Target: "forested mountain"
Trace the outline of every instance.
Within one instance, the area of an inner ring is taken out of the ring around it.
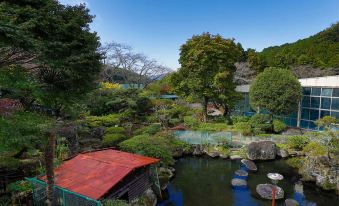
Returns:
[[[269,66],[281,66],[279,67],[294,66],[307,65],[318,68],[339,68],[339,21],[330,27],[314,35],[304,39],[299,40],[293,43],[287,43],[280,46],[274,46],[266,48],[261,52],[259,53]]]

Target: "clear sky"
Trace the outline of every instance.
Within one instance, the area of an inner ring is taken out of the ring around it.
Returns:
[[[179,67],[178,59],[180,46],[193,35],[208,31],[213,34],[219,34],[226,38],[234,38],[246,48],[253,48],[259,51],[266,47],[295,41],[312,35],[328,27],[339,20],[339,0],[59,0],[64,4],[72,4],[85,3],[96,17],[90,28],[98,33],[102,43],[113,41],[128,44],[134,47],[135,51],[143,53],[174,69]]]

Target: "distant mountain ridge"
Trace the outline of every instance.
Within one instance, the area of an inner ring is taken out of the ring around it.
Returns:
[[[263,51],[259,53],[267,63],[270,66],[278,66],[282,67],[293,66],[308,65],[317,68],[339,68],[339,21],[328,28],[314,35],[304,39],[299,40],[293,43],[288,43],[278,46],[274,46],[263,49]]]

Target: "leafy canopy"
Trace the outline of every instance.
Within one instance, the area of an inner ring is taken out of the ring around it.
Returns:
[[[302,88],[297,78],[293,75],[291,71],[284,69],[271,67],[266,69],[256,77],[250,88],[249,94],[251,106],[255,109],[259,108],[264,109],[275,115],[279,115],[283,114],[287,115],[293,112],[297,109],[301,96],[301,92]]]
[[[204,99],[205,108],[206,110],[206,102],[210,99],[220,100],[224,102],[233,100],[228,96],[234,96],[235,85],[233,83],[233,75],[236,69],[234,63],[242,56],[242,49],[240,45],[235,43],[233,39],[225,39],[219,35],[212,35],[208,33],[204,33],[201,35],[195,35],[180,47],[180,55],[179,62],[181,66],[178,71],[171,76],[171,82],[176,93],[188,99]]]
[[[9,81],[1,81],[1,89],[17,90],[22,91],[25,84],[31,85],[28,89],[32,91],[30,95],[40,103],[59,110],[65,103],[75,100],[94,86],[94,82],[101,69],[100,59],[101,55],[97,50],[100,45],[99,38],[96,33],[90,31],[89,25],[92,21],[93,16],[89,15],[89,11],[84,5],[70,6],[64,6],[53,0],[39,0],[35,1],[2,1],[0,4],[0,13],[4,14],[0,21],[0,37],[2,40],[0,44],[0,70],[3,71],[3,75],[11,75],[12,80],[18,77],[17,87],[13,88]],[[11,72],[15,67],[17,76]]]

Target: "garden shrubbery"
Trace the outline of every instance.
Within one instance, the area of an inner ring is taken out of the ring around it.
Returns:
[[[86,122],[88,126],[92,128],[97,127],[104,126],[109,127],[117,125],[120,123],[120,115],[118,114],[108,114],[110,115],[102,116],[87,116],[86,118]]]
[[[104,146],[114,146],[126,139],[126,135],[119,133],[116,133],[112,134],[105,134],[103,137],[103,142],[102,142]]]
[[[125,129],[122,127],[109,127],[105,129],[102,144],[103,142],[103,146],[116,146],[116,145],[124,140],[126,140],[127,136],[125,134]]]
[[[153,136],[146,134],[138,135],[131,138],[120,143],[119,146],[122,150],[147,156],[161,159],[162,163],[166,165],[169,165],[174,163],[173,155],[175,151],[180,150],[184,150],[187,146],[186,144],[176,139],[171,135],[167,133],[159,133]]]
[[[152,124],[151,124],[145,127],[143,127],[139,129],[134,132],[134,135],[146,134],[153,135],[159,132],[162,128],[160,124],[156,123]]]
[[[328,148],[320,143],[318,142],[317,142],[311,141],[313,142],[310,142],[303,148],[303,152],[305,152],[305,154],[312,156],[318,156],[327,155],[328,153]]]
[[[273,124],[274,132],[276,133],[280,133],[284,131],[284,129],[285,131],[287,127],[286,124],[279,120],[273,120]]]
[[[290,149],[302,150],[307,144],[309,142],[309,138],[306,136],[298,135],[300,136],[291,136],[287,138],[287,144]]]
[[[286,129],[288,127],[284,123],[277,119],[273,120],[273,126],[271,122],[269,115],[265,114],[255,114],[254,116],[250,117],[237,117],[239,116],[233,117],[233,119],[234,125],[236,129],[240,131],[245,136],[262,134],[269,133],[280,133]],[[272,130],[273,127],[273,132]]]

